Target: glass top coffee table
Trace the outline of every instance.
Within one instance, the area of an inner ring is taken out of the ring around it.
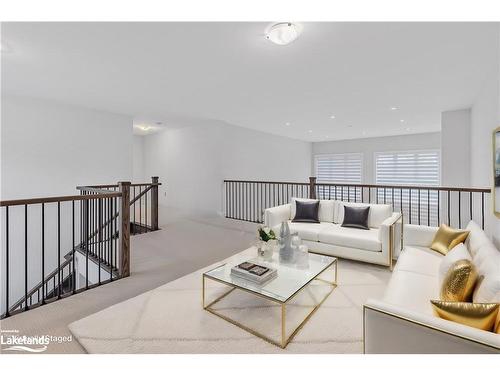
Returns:
[[[224,264],[204,273],[202,277],[203,281],[202,299],[204,309],[243,329],[284,349],[287,345],[333,291],[337,284],[337,261],[335,257],[310,253],[298,263],[280,263],[278,253],[274,253],[273,258],[268,260],[258,257],[248,257],[243,260],[263,265],[277,270],[277,276],[264,284],[260,284],[232,275],[230,269],[242,261]],[[250,294],[276,303],[281,306],[281,340],[275,340],[247,326],[243,322],[237,321],[225,315],[212,307],[235,290],[240,290]],[[287,306],[300,292],[308,287],[312,282],[325,284],[329,287],[325,295],[312,305],[312,309],[292,332],[287,336],[286,329],[286,312]],[[210,302],[206,301],[206,279],[226,285],[229,289]],[[330,278],[324,278],[330,272]]]

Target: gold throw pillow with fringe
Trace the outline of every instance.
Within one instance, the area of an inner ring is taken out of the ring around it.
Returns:
[[[433,239],[431,246],[431,249],[435,250],[443,255],[445,255],[454,247],[460,243],[463,243],[467,238],[470,232],[465,230],[457,230],[450,227],[445,224],[441,224]]]

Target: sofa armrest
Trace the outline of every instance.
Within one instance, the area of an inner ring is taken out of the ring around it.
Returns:
[[[434,237],[439,227],[433,227],[420,225],[408,224],[404,224],[404,246],[409,245],[425,247],[430,247],[432,243]]]
[[[285,221],[287,221],[290,219],[291,211],[291,204],[282,205],[266,209],[264,212],[264,225],[270,228],[272,228],[280,224]]]
[[[379,240],[382,244],[382,252],[387,254],[388,258],[388,262],[392,270],[392,259],[397,257],[401,249],[401,244],[402,217],[401,213],[393,213],[390,217],[385,220],[380,226],[379,231]]]
[[[394,354],[407,353],[422,354],[427,353],[431,354],[476,353],[500,353],[500,336],[491,332],[484,331],[415,311],[376,300],[370,300],[363,306],[363,322],[364,352],[371,354],[387,353]]]

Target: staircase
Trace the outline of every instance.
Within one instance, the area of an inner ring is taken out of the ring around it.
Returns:
[[[158,230],[158,188],[160,184],[157,177],[153,177],[151,183],[141,183],[133,184],[126,182],[110,185],[79,186],[80,195],[7,201],[0,202],[0,206],[5,212],[5,238],[2,248],[5,252],[5,282],[2,286],[3,303],[0,318],[2,319],[104,284],[129,275],[130,271],[130,235],[137,235]],[[48,253],[55,254],[55,250],[47,251],[45,247],[48,223],[53,225],[57,220],[57,231],[51,235],[57,236],[57,267],[47,274],[45,270],[45,261]],[[36,219],[36,211],[32,208],[41,207],[41,247],[29,247],[29,234],[28,223]],[[19,238],[19,228],[9,224],[9,219],[14,209],[24,207],[24,243],[13,244],[11,238]],[[27,273],[35,251],[41,258],[41,272],[39,276],[40,282],[28,288],[28,276],[32,279],[35,275]],[[20,279],[13,280],[13,275],[19,276],[20,272],[24,274],[24,295],[13,303],[10,299],[11,285],[16,282],[19,290]],[[71,212],[71,233],[64,233],[61,227],[61,207]],[[14,269],[9,259],[13,254],[17,254],[24,249],[25,260],[23,269]],[[63,254],[61,250],[61,236],[71,237],[74,246]],[[57,205],[57,219],[46,214],[48,205]]]

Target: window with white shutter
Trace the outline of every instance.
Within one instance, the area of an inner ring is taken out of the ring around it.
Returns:
[[[357,185],[362,183],[363,169],[363,153],[339,153],[337,154],[323,154],[315,156],[315,173],[318,183],[347,184]],[[332,199],[352,200],[353,201],[361,199],[360,193],[360,189],[348,188],[349,187],[342,188],[340,187],[334,191],[330,189],[326,190],[318,187],[319,198]]]
[[[430,186],[432,187],[440,185],[440,150],[424,150],[422,151],[411,151],[379,152],[375,153],[375,181],[377,185]],[[394,210],[399,211],[402,206],[407,213],[411,205],[412,218],[421,214],[425,217],[430,216],[431,220],[434,220],[438,209],[438,191],[420,190],[417,188],[411,190],[411,200],[410,198],[410,189],[392,191],[395,189],[377,189],[377,196],[379,203],[383,203],[387,198],[387,194],[391,194],[391,204],[394,198]]]

